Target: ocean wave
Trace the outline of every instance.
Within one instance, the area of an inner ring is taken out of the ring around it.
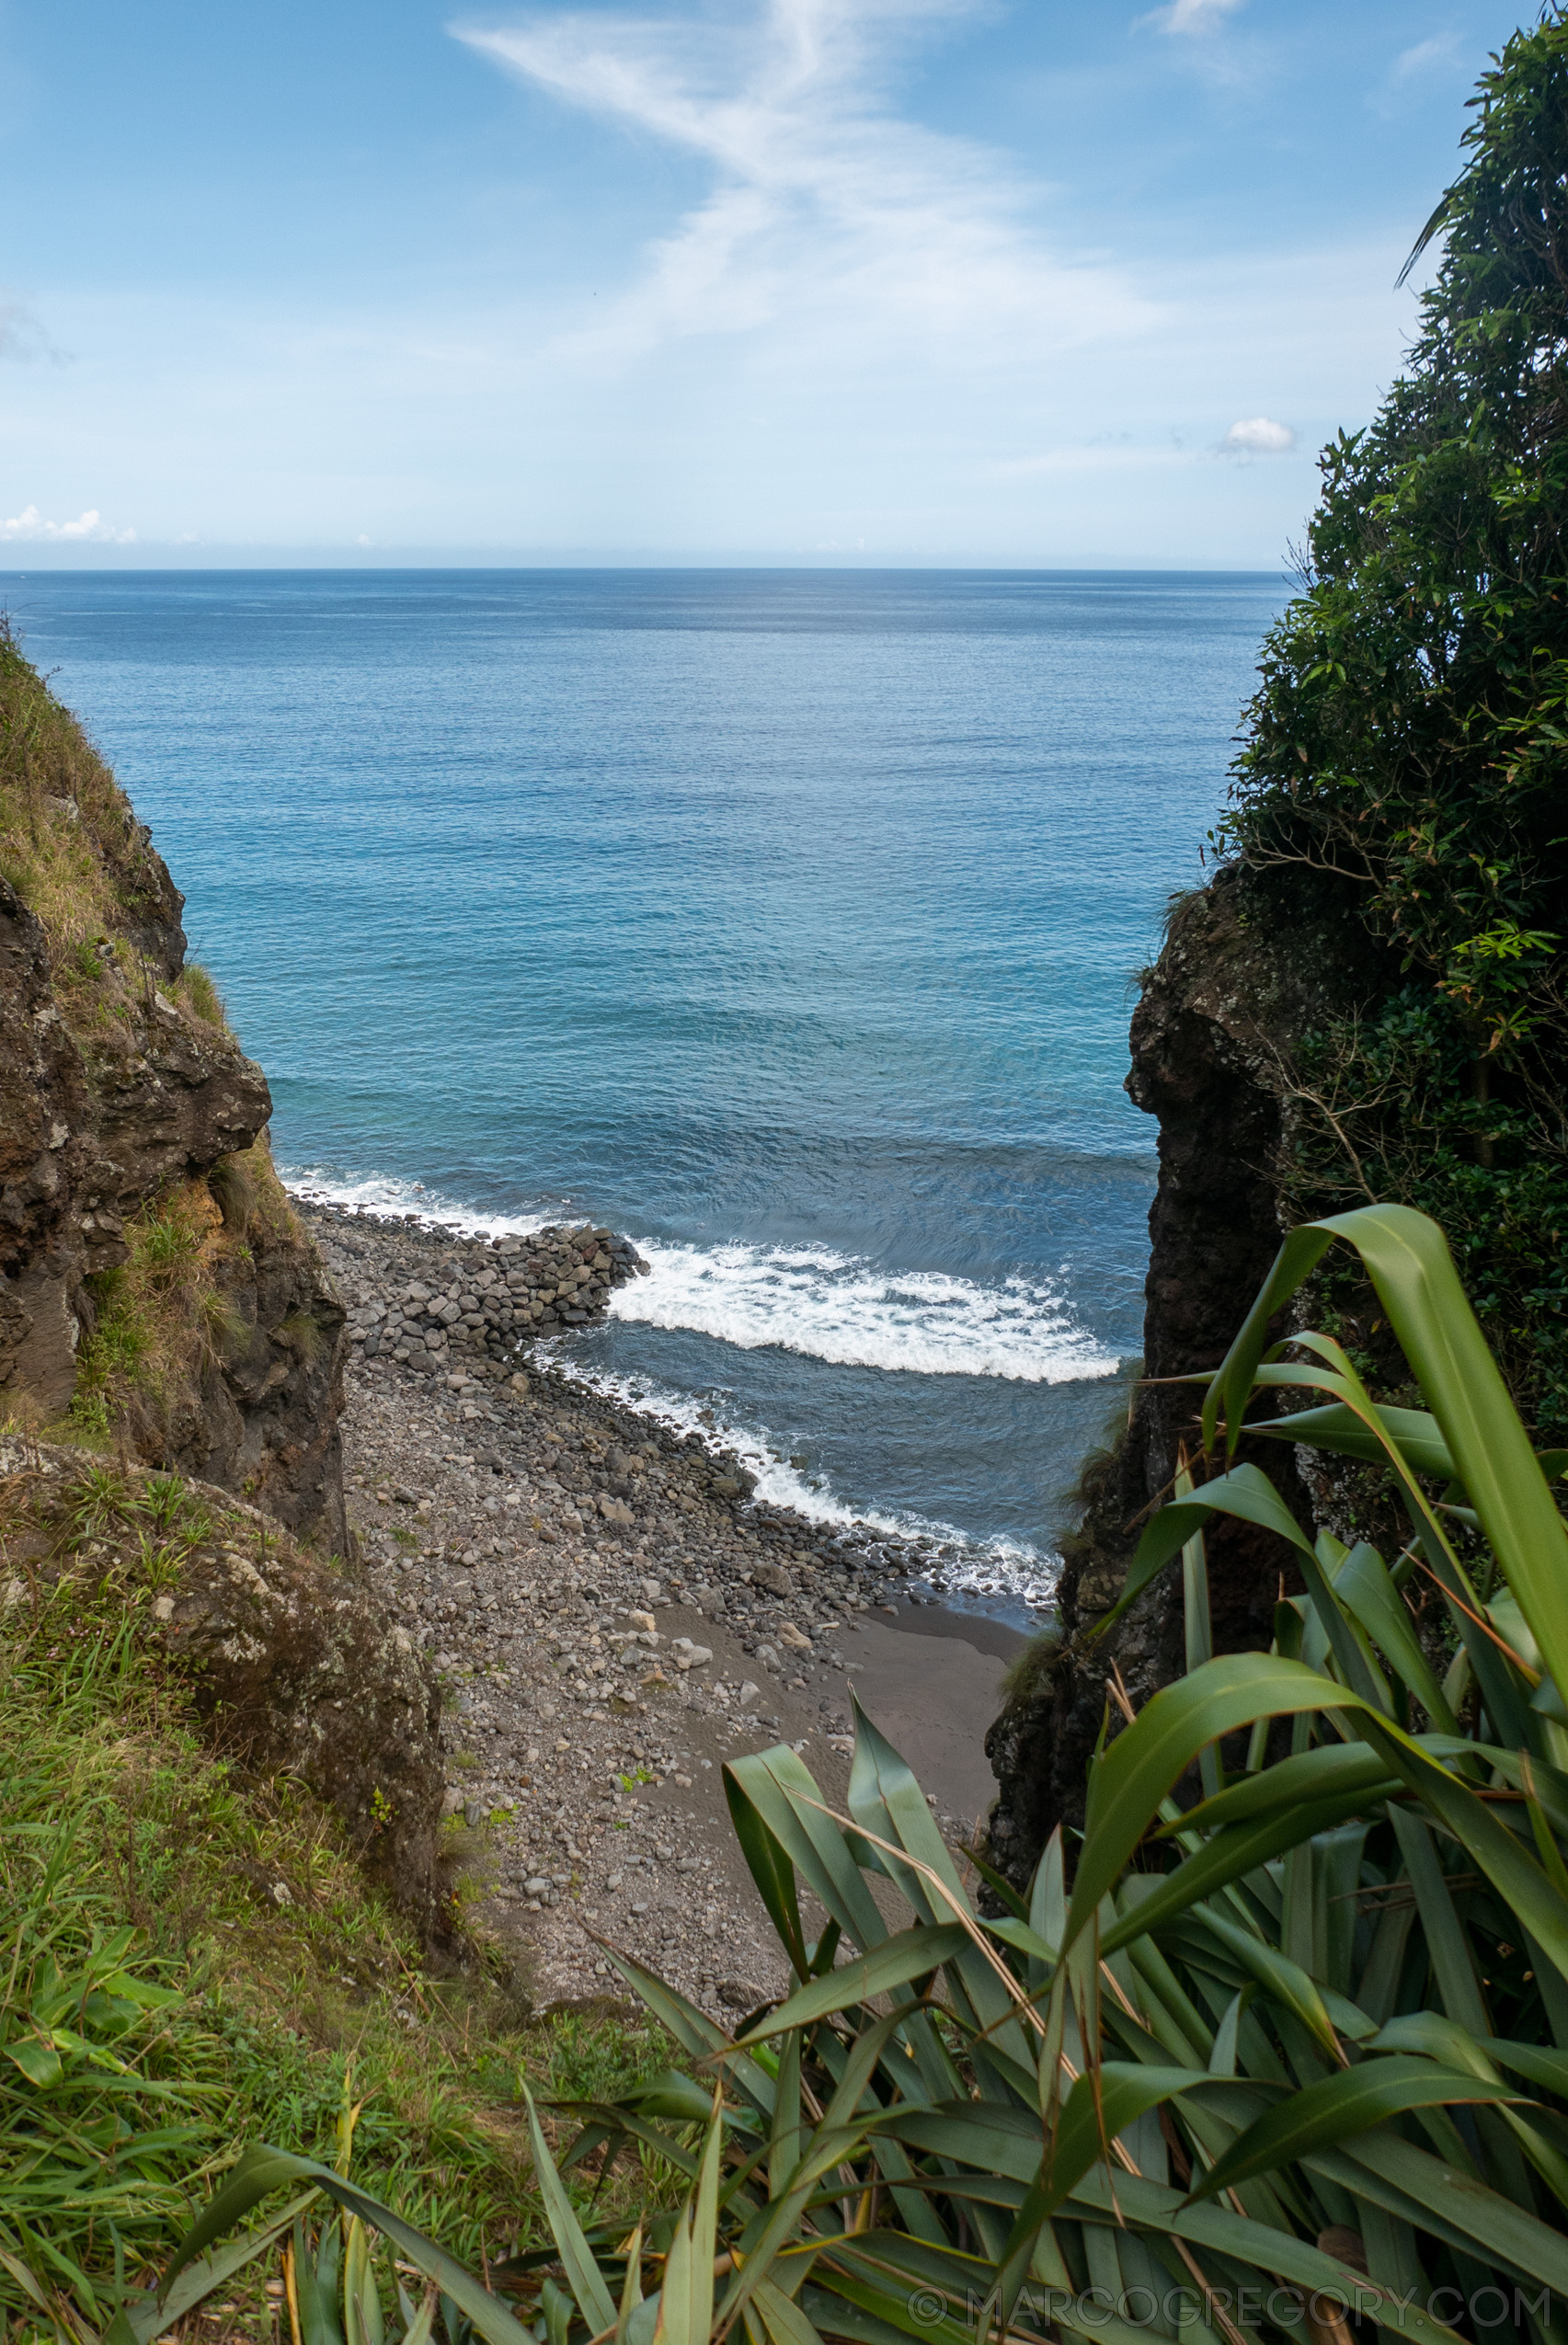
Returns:
[[[1040,1608],[1052,1600],[1061,1567],[1060,1556],[1007,1538],[976,1541],[951,1525],[908,1510],[852,1507],[819,1480],[809,1481],[773,1447],[767,1428],[738,1424],[722,1413],[717,1398],[687,1394],[580,1362],[559,1342],[547,1346],[568,1379],[628,1407],[679,1434],[697,1433],[711,1447],[733,1451],[756,1479],[756,1500],[790,1510],[808,1521],[831,1529],[870,1531],[904,1549],[911,1574],[950,1593],[1011,1597]]]
[[[824,1248],[664,1245],[639,1240],[651,1272],[612,1294],[610,1315],[628,1322],[701,1333],[746,1351],[774,1346],[834,1364],[924,1375],[954,1374],[1053,1383],[1115,1373],[1119,1362],[1079,1326],[1062,1297],[1047,1284],[1016,1278],[990,1287],[943,1273],[884,1273],[864,1259]],[[773,1444],[769,1429],[731,1420],[719,1395],[675,1390],[597,1367],[581,1357],[574,1339],[562,1336],[539,1346],[566,1376],[675,1430],[734,1450],[757,1480],[756,1498],[830,1529],[870,1531],[902,1548],[913,1574],[954,1594],[1011,1598],[1037,1607],[1050,1600],[1061,1565],[1058,1554],[1007,1537],[979,1540],[942,1520],[902,1509],[851,1506],[822,1481],[806,1478]],[[488,1213],[415,1182],[386,1175],[350,1177],[318,1167],[285,1167],[280,1173],[291,1194],[372,1216],[416,1216],[422,1226],[470,1238],[525,1237],[553,1223],[582,1217],[567,1200],[527,1213]]]
[[[952,1374],[1057,1384],[1116,1372],[1118,1361],[1077,1323],[1062,1297],[1048,1285],[1015,1277],[991,1287],[939,1272],[889,1272],[830,1250],[729,1244],[713,1248],[643,1243],[651,1274],[615,1292],[610,1315],[627,1321],[700,1333],[745,1350],[776,1346],[832,1364],[927,1375]]]
[[[472,1238],[526,1237],[550,1225],[583,1218],[566,1204],[522,1214],[488,1213],[428,1188],[424,1184],[384,1175],[350,1178],[313,1167],[280,1167],[280,1176],[291,1195],[374,1216],[416,1216],[421,1226],[450,1230],[455,1235]]]

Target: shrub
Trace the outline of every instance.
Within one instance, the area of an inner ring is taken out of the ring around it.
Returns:
[[[301,1310],[291,1314],[280,1323],[280,1333],[292,1346],[302,1363],[307,1367],[315,1365],[327,1350],[327,1338],[316,1320],[308,1311]]]
[[[71,1413],[74,1423],[144,1425],[161,1417],[183,1382],[198,1372],[203,1357],[241,1336],[246,1317],[229,1290],[228,1229],[206,1183],[190,1179],[154,1200],[125,1226],[128,1262],[118,1269],[93,1275],[86,1282],[95,1317],[78,1349],[76,1390]],[[246,1176],[235,1173],[235,1190]]]
[[[41,922],[52,966],[61,988],[61,1007],[69,1023],[88,1027],[96,1021],[107,945],[123,952],[127,967],[137,963],[136,940],[155,903],[161,909],[160,885],[151,873],[130,805],[76,722],[23,656],[8,619],[0,612],[0,872]]]
[[[791,1749],[733,1760],[725,1772],[734,1825],[797,1984],[731,2036],[627,1958],[617,1963],[699,2069],[591,2100],[557,2169],[530,2103],[531,2144],[555,2250],[492,2271],[553,2345],[745,2335],[757,2345],[933,2339],[958,2345],[996,2319],[1011,2339],[1173,2337],[1185,2320],[1219,2338],[1349,2337],[1345,2313],[1423,2341],[1561,2333],[1551,2295],[1568,2287],[1568,1545],[1563,1523],[1434,1223],[1383,1206],[1293,1232],[1204,1404],[1204,1439],[1233,1452],[1244,1430],[1382,1463],[1403,1494],[1411,1537],[1395,1561],[1300,1529],[1262,1472],[1246,1464],[1185,1485],[1145,1532],[1124,1602],[1179,1558],[1188,1598],[1188,1671],[1130,1717],[1116,1679],[1075,1862],[1058,1832],[1024,1902],[999,1921],[979,1919],[910,1770],[862,1714],[845,1814],[836,1814]],[[340,2173],[258,2147],[210,2204],[170,2271],[185,2273],[232,2225],[283,2186],[320,2190],[360,2225],[354,2319],[427,2335],[440,2294],[447,2335],[519,2345],[529,2331],[494,2294]],[[1336,1241],[1357,1251],[1428,1407],[1376,1404],[1336,1343],[1310,1333],[1267,1352],[1267,1326]],[[1217,1512],[1269,1527],[1299,1566],[1307,1593],[1279,1605],[1272,1653],[1210,1655],[1202,1527]],[[681,2208],[647,2207],[638,2226],[581,2219],[562,2179],[629,2145],[654,2150],[688,2181]],[[430,2282],[423,2310],[375,2276],[372,2228]],[[1319,1395],[1311,1409],[1248,1426],[1247,1403],[1285,1385]],[[1413,1590],[1447,1614],[1454,1657],[1440,1676]],[[1273,1722],[1288,1722],[1289,1750],[1268,1757]],[[808,1937],[803,1890],[824,1920]]]

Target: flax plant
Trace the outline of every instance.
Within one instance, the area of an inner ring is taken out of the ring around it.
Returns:
[[[283,2187],[320,2190],[363,2230],[343,2337],[520,2345],[792,2345],[1068,2339],[1335,2339],[1379,2330],[1431,2344],[1562,2336],[1568,2324],[1568,1538],[1551,1487],[1565,1460],[1533,1453],[1434,1223],[1385,1205],[1295,1230],[1202,1403],[1209,1479],[1185,1482],[1146,1530],[1122,1603],[1180,1561],[1188,1606],[1188,1668],[1134,1716],[1110,1699],[1080,1846],[1051,1840],[1025,1900],[983,1918],[909,1767],[862,1713],[845,1811],[837,1813],[792,1749],[738,1758],[726,1771],[733,1826],[794,1972],[793,1991],[729,2034],[628,1957],[617,1966],[679,2044],[690,2070],[571,2110],[578,2128],[556,2167],[530,2102],[534,2159],[554,2249],[490,2269],[486,2287],[338,2172],[262,2147],[250,2152],[187,2239],[167,2277],[177,2289],[231,2226]],[[1411,1535],[1396,1558],[1303,1530],[1261,1470],[1231,1461],[1243,1430],[1380,1463],[1402,1499]],[[1379,1406],[1335,1343],[1308,1332],[1270,1348],[1268,1326],[1333,1244],[1356,1250],[1427,1406]],[[1280,1598],[1270,1653],[1209,1652],[1203,1527],[1218,1512],[1274,1531],[1303,1592]],[[630,2225],[597,2219],[582,2180],[627,2151],[653,2154],[685,2179],[684,2201]],[[1253,1424],[1248,1407],[1280,1386],[1308,1389],[1311,1408]],[[418,2305],[369,2251],[372,2231],[429,2282]],[[165,2315],[155,2296],[127,2309],[120,2344],[156,2334]],[[336,2316],[311,2326],[300,2305],[300,2345],[337,2337]]]

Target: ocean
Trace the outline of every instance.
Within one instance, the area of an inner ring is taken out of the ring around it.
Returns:
[[[652,1264],[603,1329],[561,1341],[562,1362],[682,1422],[727,1428],[776,1497],[833,1520],[857,1515],[942,1541],[946,1583],[1002,1612],[1047,1596],[1076,1463],[1121,1413],[1139,1335],[1155,1131],[1124,1097],[1127,1017],[1172,891],[1196,884],[1261,636],[1286,595],[1276,577],[1098,573],[472,570],[9,573],[0,590],[26,647],[115,767],[187,896],[186,930],[273,1086],[273,1149],[291,1181],[321,1195],[498,1232],[588,1215],[630,1234]]]

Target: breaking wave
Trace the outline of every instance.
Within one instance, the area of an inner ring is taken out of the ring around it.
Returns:
[[[1065,1300],[1049,1286],[1015,1277],[991,1287],[940,1272],[888,1272],[859,1258],[822,1250],[733,1244],[713,1247],[643,1245],[652,1274],[615,1292],[611,1316],[652,1326],[695,1331],[746,1350],[775,1346],[838,1365],[927,1375],[947,1374],[1057,1383],[1113,1373],[1118,1362],[1078,1324]]]

